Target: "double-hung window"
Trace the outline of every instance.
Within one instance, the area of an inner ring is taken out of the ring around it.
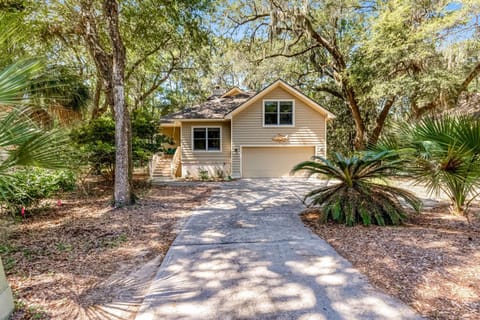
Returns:
[[[268,100],[264,102],[264,126],[294,126],[294,108],[293,101],[274,101]]]
[[[217,127],[207,127],[205,128],[193,128],[193,151],[221,151],[221,128]]]

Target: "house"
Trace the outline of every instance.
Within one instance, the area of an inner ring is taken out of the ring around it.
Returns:
[[[169,159],[159,159],[164,175],[168,174],[168,167],[172,176],[193,177],[201,175],[218,176],[230,176],[235,178],[277,177],[288,176],[293,166],[316,155],[325,157],[327,148],[326,134],[327,122],[335,117],[334,115],[298,90],[281,80],[278,80],[259,92],[244,92],[238,88],[234,88],[222,94],[218,90],[205,102],[165,116],[161,120],[162,133],[174,139],[176,150],[175,155]]]

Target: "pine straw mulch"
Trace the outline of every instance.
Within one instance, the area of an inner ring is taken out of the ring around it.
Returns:
[[[114,210],[110,206],[112,189],[102,184],[95,184],[91,191],[94,195],[82,196],[74,193],[64,196],[62,206],[54,206],[30,216],[20,222],[7,224],[9,219],[0,220],[0,227],[4,223],[4,239],[0,239],[0,252],[7,269],[7,277],[19,303],[12,319],[100,319],[131,318],[140,304],[144,293],[175,236],[179,220],[186,218],[191,210],[199,205],[209,197],[212,188],[205,186],[154,186],[150,189],[145,184],[136,191],[144,194],[135,206]]]
[[[431,319],[480,319],[480,219],[473,219],[470,225],[465,218],[449,214],[447,206],[443,205],[414,216],[409,223],[398,227],[359,226],[351,227],[329,223],[325,224],[318,223],[318,211],[306,210],[301,216],[303,221],[314,232],[325,240],[358,269],[367,276],[373,285],[407,303],[422,315]]]

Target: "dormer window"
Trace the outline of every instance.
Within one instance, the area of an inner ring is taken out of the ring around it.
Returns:
[[[294,126],[294,102],[291,100],[264,100],[263,108],[264,122],[264,127],[277,126]]]

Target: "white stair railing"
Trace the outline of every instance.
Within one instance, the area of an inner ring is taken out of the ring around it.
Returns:
[[[152,179],[157,165],[158,160],[161,158],[161,153],[155,153],[157,154],[153,154],[153,155],[149,162],[148,167],[149,175],[150,179]]]
[[[176,176],[176,172],[180,164],[181,158],[181,148],[182,147],[178,146],[175,152],[171,162],[171,176],[174,177]]]

